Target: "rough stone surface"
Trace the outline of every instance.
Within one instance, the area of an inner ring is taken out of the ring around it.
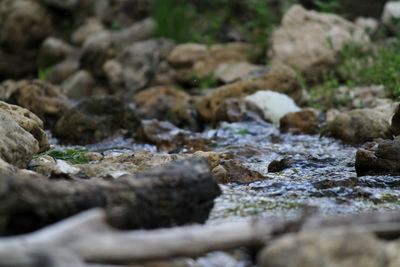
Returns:
[[[216,113],[225,99],[232,98],[242,98],[261,90],[270,90],[286,94],[293,98],[297,103],[302,101],[302,92],[296,72],[292,69],[283,65],[275,65],[272,69],[262,76],[241,81],[223,86],[211,91],[206,95],[198,100],[196,104],[197,109],[202,118],[206,121],[215,121],[215,117]]]
[[[6,162],[20,168],[24,168],[27,166],[33,155],[40,152],[48,149],[49,145],[47,141],[47,138],[43,130],[43,124],[38,117],[37,117],[31,112],[22,108],[2,102],[0,102],[0,158]]]
[[[62,82],[61,86],[61,90],[62,88],[63,93],[71,99],[82,99],[82,98],[90,96],[92,92],[92,90],[95,85],[95,81],[89,72],[84,70],[82,70],[77,72]]]
[[[46,119],[46,122],[59,118],[64,112],[68,106],[67,98],[62,94],[60,92],[59,88],[43,81],[35,80],[30,81],[28,80],[23,80],[19,81],[6,81],[0,84],[0,99],[13,104],[16,104],[29,110],[35,114],[43,120]]]
[[[84,99],[78,103],[78,105],[67,111],[64,116],[60,118],[56,124],[54,131],[55,135],[65,141],[81,144],[94,143],[102,140],[115,134],[121,130],[126,130],[135,133],[140,123],[133,109],[116,97],[112,96],[106,96],[104,97],[92,97]]]
[[[283,18],[281,27],[274,32],[271,38],[271,46],[268,54],[274,63],[278,62],[286,64],[301,72],[309,78],[313,78],[339,62],[338,54],[346,43],[356,43],[364,46],[368,46],[370,42],[368,35],[366,35],[364,29],[334,14],[319,13],[315,11],[309,11],[298,5],[294,5],[288,11]]]
[[[287,114],[280,119],[280,130],[283,132],[288,132],[296,134],[317,134],[319,131],[319,124],[318,111],[311,109],[303,109],[297,112],[292,112]]]
[[[320,232],[314,233],[303,233],[291,235],[287,235],[275,241],[261,252],[258,259],[259,266],[264,267],[334,267],[338,266],[345,267],[386,267],[389,261],[388,254],[385,249],[385,244],[373,236],[368,234],[359,234],[349,231],[343,231],[334,235],[325,234]]]
[[[357,109],[349,112],[341,113],[332,121],[327,125],[328,131],[333,137],[340,139],[345,143],[354,144],[361,144],[379,138],[388,138],[390,131],[389,119],[386,114],[372,109]]]

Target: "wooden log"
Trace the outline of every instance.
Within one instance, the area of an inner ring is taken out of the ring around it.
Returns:
[[[386,213],[376,213],[330,218],[311,217],[304,220],[285,221],[261,219],[227,223],[219,225],[187,226],[167,229],[127,231],[115,230],[107,224],[107,214],[100,209],[96,209],[78,215],[29,235],[7,238],[0,238],[0,266],[26,267],[31,266],[38,266],[38,254],[43,258],[60,255],[67,259],[79,259],[83,262],[102,263],[120,263],[161,259],[169,259],[175,257],[189,257],[198,256],[214,250],[226,250],[246,246],[260,246],[283,234],[293,231],[319,231],[334,234],[343,228],[353,227],[356,232],[381,233],[388,231],[394,236],[400,237],[400,212]]]
[[[147,172],[111,181],[105,181],[96,179],[77,181],[59,181],[35,180],[0,176],[0,235],[7,235],[19,234],[29,232],[57,222],[80,212],[96,207],[106,208],[108,221],[113,226],[126,229],[166,227],[180,225],[187,223],[203,223],[208,217],[209,213],[213,206],[213,201],[220,193],[220,189],[213,179],[207,162],[199,158],[191,158],[186,160],[174,162]]]

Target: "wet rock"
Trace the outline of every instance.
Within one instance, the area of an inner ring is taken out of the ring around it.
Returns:
[[[229,98],[224,100],[216,112],[215,118],[215,122],[223,122],[221,121],[230,122],[253,121],[261,120],[264,116],[263,112],[257,105],[250,101],[245,99],[237,98]]]
[[[147,39],[151,37],[155,28],[154,20],[148,19],[141,22],[136,23],[129,27],[118,32],[104,31],[98,33],[90,36],[84,43],[82,49],[82,53],[80,59],[80,63],[83,68],[88,70],[96,76],[104,76],[103,66],[106,61],[110,59],[116,58],[123,49],[125,47],[135,42]]]
[[[103,24],[98,19],[94,18],[88,18],[84,23],[84,24],[79,27],[72,33],[71,40],[75,45],[79,45],[80,46],[89,38],[93,35],[105,30],[105,28]]]
[[[1,101],[0,114],[0,158],[6,162],[20,168],[25,168],[31,159],[33,155],[40,151],[39,141],[29,131],[30,130],[38,136],[40,136],[40,128],[35,119],[37,119],[33,114],[28,111],[15,106],[9,105]],[[42,144],[44,146],[44,139],[42,135]],[[19,113],[24,110],[24,114]],[[25,119],[21,118],[25,116]],[[46,147],[42,147],[43,150]],[[28,129],[27,131],[24,127]]]
[[[294,5],[288,11],[283,18],[281,27],[274,32],[271,39],[271,46],[268,54],[274,63],[283,63],[292,67],[301,72],[309,78],[314,78],[321,74],[339,62],[339,53],[342,49],[343,45],[350,42],[364,46],[368,46],[370,43],[369,37],[365,33],[364,29],[334,14],[319,13],[315,11],[309,11],[298,5]]]
[[[324,234],[320,232],[314,233],[304,233],[287,235],[275,241],[261,252],[258,259],[259,266],[266,267],[325,267],[329,266],[356,267],[382,267],[387,266],[389,259],[384,242],[380,241],[372,235],[368,234],[355,233],[351,230],[337,232],[335,235]]]
[[[173,42],[165,39],[154,39],[135,43],[125,48],[122,52],[118,59],[122,66],[122,77],[125,90],[131,93],[143,88],[149,84],[156,71],[158,66],[162,60],[164,60],[173,48],[174,44]]]
[[[51,34],[52,30],[52,26],[51,19],[45,8],[38,3],[38,1],[28,0],[4,0],[0,2],[0,42],[3,48],[5,47],[9,51],[15,51],[27,49],[37,46],[41,41]]]
[[[136,105],[139,116],[145,119],[157,119],[161,121],[169,121],[180,128],[184,128],[196,131],[200,129],[198,122],[197,113],[194,107],[191,103],[191,99],[190,95],[180,90],[170,87],[163,87],[153,87],[140,92],[134,96],[134,101]]]
[[[399,27],[398,21],[400,18],[400,1],[390,1],[385,4],[381,20],[383,24],[389,28],[394,31],[398,31]]]
[[[302,94],[296,72],[292,69],[283,65],[275,65],[271,70],[262,76],[241,81],[223,86],[211,91],[205,96],[199,99],[196,105],[198,112],[205,121],[215,121],[215,114],[225,99],[232,98],[242,98],[252,94],[260,90],[264,90],[269,89],[278,92],[284,93],[290,96],[297,102],[302,102]]]
[[[280,119],[280,130],[285,133],[287,132],[297,134],[317,134],[319,131],[319,119],[318,112],[313,109],[302,109],[302,110],[295,112],[288,113]]]
[[[246,97],[246,100],[250,101],[260,108],[263,112],[264,118],[274,123],[279,125],[281,118],[285,116],[287,113],[300,111],[300,109],[290,97],[284,94],[276,92],[271,91],[259,91],[253,94]]]
[[[220,167],[218,166],[213,170],[213,174],[215,174],[215,179],[220,183],[249,183],[265,179],[265,177],[260,173],[256,171],[252,170],[239,160],[231,159],[233,160],[226,160],[221,163]]]
[[[190,132],[182,130],[171,123],[166,121],[159,121],[155,119],[151,120],[147,120],[143,121],[137,137],[138,140],[156,145],[159,149],[169,151],[169,152],[174,151],[185,149],[192,151],[205,150],[209,150],[210,141],[200,137],[198,137]]]
[[[351,111],[339,114],[336,118],[327,125],[328,132],[335,138],[341,139],[343,142],[351,144],[361,144],[379,138],[385,138],[389,136],[390,130],[390,125],[388,121],[389,119],[386,114],[372,109],[357,109]]]
[[[90,96],[92,92],[93,87],[95,87],[95,81],[94,79],[88,71],[82,70],[77,72],[64,81],[61,85],[62,92],[69,98],[72,99],[82,99],[82,98]]]
[[[40,48],[38,59],[38,63],[39,67],[44,68],[55,65],[57,63],[61,62],[67,58],[70,57],[78,51],[73,47],[67,43],[62,40],[53,37],[49,37],[43,42]]]
[[[220,64],[216,70],[215,71],[213,75],[215,78],[223,83],[230,83],[241,80],[247,76],[250,73],[254,72],[259,71],[266,68],[263,66],[256,65],[246,62],[241,62],[237,63],[228,63]]]
[[[293,162],[290,158],[284,158],[280,160],[273,160],[268,166],[268,172],[273,172],[271,173],[280,172],[286,169],[290,168]]]
[[[175,68],[177,80],[182,83],[189,83],[193,82],[193,79],[203,79],[212,76],[214,72],[220,64],[228,63],[249,62],[252,57],[251,53],[257,50],[249,44],[243,43],[229,43],[227,44],[216,44],[209,47],[207,45],[199,44],[183,44],[176,47],[172,51],[168,57],[168,62]]]
[[[382,140],[375,143],[366,144],[364,147],[359,149],[356,154],[356,161],[355,165],[356,171],[358,176],[373,175],[400,175],[400,140],[397,136],[394,140]]]
[[[43,81],[35,80],[23,80],[19,81],[6,81],[0,84],[0,99],[13,104],[16,104],[29,110],[35,114],[47,123],[50,123],[52,120],[57,119],[64,113],[68,106],[67,98],[62,94],[60,92],[59,88]]]
[[[112,96],[105,96],[101,97],[92,97],[84,99],[77,104],[77,105],[66,112],[58,121],[55,127],[54,132],[55,135],[65,141],[81,144],[95,143],[111,136],[122,130],[126,130],[130,132],[136,132],[140,124],[140,122],[136,115],[135,111],[116,97]]]
[[[34,114],[28,110],[15,105],[11,105],[4,102],[0,101],[0,111],[2,114],[6,114],[10,116],[16,123],[26,131],[30,133],[38,142],[39,148],[39,152],[48,151],[49,145],[46,133],[44,131],[43,122]]]

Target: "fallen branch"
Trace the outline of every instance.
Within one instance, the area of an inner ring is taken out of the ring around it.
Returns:
[[[317,217],[296,221],[275,221],[262,219],[228,223],[219,225],[191,226],[145,231],[122,231],[111,228],[107,223],[107,216],[104,211],[98,209],[85,212],[29,235],[0,239],[0,266],[24,267],[37,265],[37,255],[57,255],[62,251],[64,255],[71,255],[83,261],[102,263],[120,263],[171,258],[176,257],[189,257],[198,256],[214,250],[226,250],[246,246],[260,246],[282,234],[294,231],[323,231],[324,233],[337,230],[344,227],[354,227],[357,232],[369,232],[388,235],[390,233],[391,238],[400,236],[400,212],[356,215],[326,219]]]

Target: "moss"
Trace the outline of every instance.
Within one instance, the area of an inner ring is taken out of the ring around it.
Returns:
[[[86,149],[76,149],[58,150],[53,148],[44,153],[37,155],[36,157],[47,155],[53,157],[54,159],[58,159],[66,161],[72,164],[84,164],[89,163],[89,161],[86,157],[85,154],[89,151]]]

